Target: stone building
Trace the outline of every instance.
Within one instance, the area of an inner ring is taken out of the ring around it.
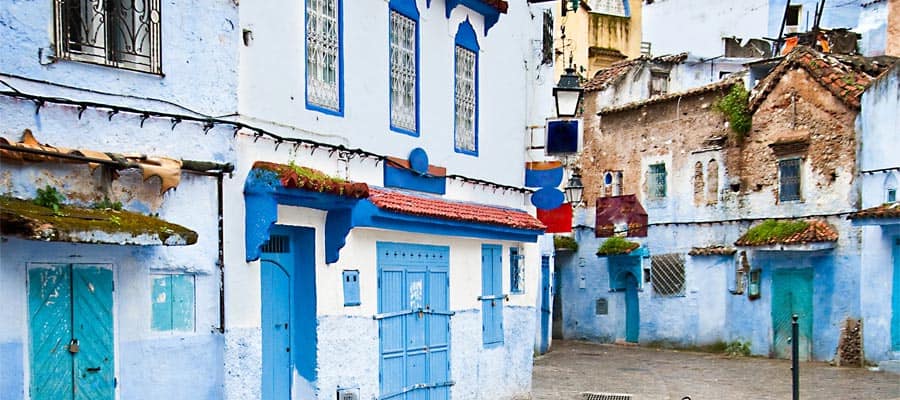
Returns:
[[[859,364],[861,354],[843,350],[859,342],[857,323],[865,316],[862,305],[860,232],[846,217],[859,208],[857,133],[862,94],[895,60],[830,55],[801,46],[782,60],[750,94],[746,111],[725,115],[718,106],[724,98],[739,98],[744,85],[740,75],[712,84],[629,103],[606,107],[602,91],[587,94],[585,109],[585,149],[580,159],[588,207],[577,217],[579,253],[558,261],[562,276],[561,291],[564,337],[683,346],[709,345],[718,342],[748,342],[753,354],[787,357],[790,314],[800,314],[802,357]],[[742,118],[752,118],[752,128],[741,134],[731,127]],[[609,246],[610,236],[620,236],[634,244]],[[883,347],[870,350],[876,360],[883,358]],[[641,231],[640,213],[646,213],[646,231]],[[616,200],[631,196],[637,203]]]

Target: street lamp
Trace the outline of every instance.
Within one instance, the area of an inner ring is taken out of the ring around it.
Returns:
[[[574,168],[565,188],[564,189],[566,200],[574,207],[578,207],[582,201],[584,187],[581,180],[580,170],[576,167]]]
[[[578,111],[579,106],[581,102],[584,90],[580,85],[579,78],[575,73],[575,69],[571,67],[565,69],[565,74],[561,76],[557,86],[553,88],[553,93],[556,103],[557,115],[560,117],[575,117]]]

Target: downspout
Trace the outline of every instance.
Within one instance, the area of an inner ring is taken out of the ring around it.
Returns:
[[[218,259],[219,277],[220,281],[219,286],[219,333],[224,334],[225,330],[225,282],[224,259],[224,237],[223,214],[223,182],[224,170],[216,175],[217,185],[218,228]]]

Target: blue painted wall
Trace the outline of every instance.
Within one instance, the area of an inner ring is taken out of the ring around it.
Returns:
[[[863,8],[856,2],[836,1],[826,1],[825,10],[820,25],[823,28],[853,28],[857,27],[860,13]],[[768,27],[769,37],[777,37],[784,15],[785,6],[788,0],[769,0],[769,12]],[[800,26],[801,31],[807,31],[811,29],[814,23],[815,9],[820,0],[789,0],[792,5],[801,5]]]

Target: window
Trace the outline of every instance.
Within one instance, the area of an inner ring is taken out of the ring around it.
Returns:
[[[624,195],[623,180],[623,171],[617,171],[614,176],[613,187],[613,196],[619,196]]]
[[[667,297],[683,296],[685,292],[685,277],[684,258],[679,254],[663,254],[651,256],[651,283],[654,293]]]
[[[342,58],[341,39],[341,0],[306,0],[306,99],[308,108],[339,114],[342,110]]]
[[[56,53],[59,58],[86,62],[139,71],[161,74],[160,39],[160,0],[55,0],[54,5]]]
[[[547,65],[551,65],[553,62],[554,51],[553,44],[553,15],[550,9],[544,11],[543,16],[542,45],[542,64]]]
[[[801,200],[801,176],[800,174],[801,158],[793,158],[778,161],[779,173],[779,202],[796,201]]]
[[[785,19],[785,25],[787,33],[793,33],[798,31],[799,27],[799,23],[801,15],[802,5],[790,5],[788,9]]]
[[[655,71],[651,73],[650,90],[650,96],[665,95],[668,91],[668,84],[669,74],[666,72],[657,72]]]
[[[665,164],[661,163],[657,164],[649,165],[648,178],[648,197],[651,199],[660,199],[666,197],[666,178],[667,174]]]
[[[390,5],[390,122],[392,129],[399,132],[417,136],[418,120],[418,53],[418,14],[414,0],[391,0]]]
[[[516,247],[510,247],[510,292],[518,294],[524,293],[524,257],[521,253],[520,249]]]
[[[182,274],[172,275],[152,275],[152,313],[151,330],[156,331],[193,331],[195,316],[195,279],[193,275]]]
[[[592,12],[620,16],[629,16],[629,11],[625,0],[592,0],[590,7]]]
[[[478,46],[474,30],[468,20],[460,24],[456,35],[455,56],[455,122],[454,126],[455,150],[463,154],[478,155],[477,124],[478,120],[477,107],[477,86]]]
[[[885,203],[893,203],[897,201],[897,188],[898,184],[894,173],[888,173],[885,179],[884,187],[885,189]]]

